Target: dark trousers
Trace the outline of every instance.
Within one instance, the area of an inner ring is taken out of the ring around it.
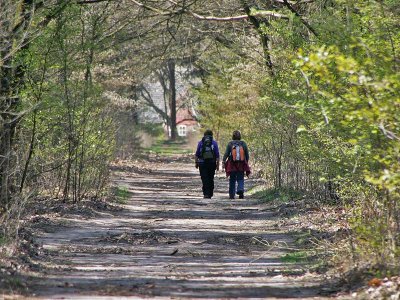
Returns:
[[[214,186],[214,178],[216,167],[216,162],[214,161],[207,161],[205,162],[200,164],[199,166],[200,174],[202,182],[202,187],[203,195],[206,197],[211,197],[213,196]]]

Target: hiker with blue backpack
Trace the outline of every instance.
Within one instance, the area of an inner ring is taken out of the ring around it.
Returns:
[[[226,175],[229,179],[229,198],[234,199],[236,193],[239,197],[239,199],[244,199],[244,175],[249,176],[251,172],[248,162],[249,160],[249,153],[247,145],[244,141],[241,140],[241,134],[239,130],[235,130],[232,136],[232,140],[228,143],[222,162],[222,168],[225,169]]]
[[[198,143],[197,149],[195,155],[195,167],[199,169],[202,182],[202,189],[204,197],[209,199],[213,197],[214,187],[214,179],[215,171],[219,169],[219,156],[220,156],[217,142],[213,138],[213,133],[211,130],[207,129],[204,133],[203,137]]]

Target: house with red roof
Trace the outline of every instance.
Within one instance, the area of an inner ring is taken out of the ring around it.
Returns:
[[[200,126],[194,114],[190,109],[185,107],[182,107],[178,109],[177,113],[177,117],[176,121],[177,125],[177,132],[178,136],[184,137],[188,136],[197,131],[200,127]]]

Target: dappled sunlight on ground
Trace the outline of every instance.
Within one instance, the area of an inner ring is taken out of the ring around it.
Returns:
[[[158,163],[156,169],[144,174],[114,170],[114,184],[127,190],[122,210],[105,213],[92,218],[63,218],[64,226],[47,230],[44,226],[36,238],[43,246],[43,252],[35,261],[45,269],[28,279],[35,295],[45,298],[85,299],[87,295],[95,296],[211,298],[252,297],[303,298],[319,296],[322,280],[319,276],[309,273],[305,262],[291,263],[284,262],[281,258],[288,250],[283,247],[268,247],[259,240],[278,242],[282,245],[290,245],[294,242],[285,231],[274,226],[276,218],[272,212],[255,199],[229,200],[227,196],[227,180],[221,176],[216,179],[216,196],[212,199],[202,199],[199,175],[192,165],[177,161],[167,164]]]

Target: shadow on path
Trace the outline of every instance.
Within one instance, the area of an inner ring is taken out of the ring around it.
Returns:
[[[278,242],[291,246],[293,242],[289,234],[274,227],[276,220],[266,206],[258,204],[256,200],[227,200],[227,181],[223,178],[216,179],[216,193],[214,199],[202,199],[200,191],[201,184],[197,172],[191,165],[177,161],[159,166],[158,170],[142,174],[115,170],[115,184],[128,190],[129,196],[123,210],[86,220],[78,218],[64,219],[67,225],[47,231],[35,237],[43,246],[44,251],[35,260],[45,270],[29,278],[30,286],[36,296],[48,299],[62,298],[71,299],[109,299],[123,297],[234,298],[302,298],[319,297],[322,284],[321,278],[307,272],[307,265],[283,263],[281,257],[288,252],[282,248],[270,248],[259,243],[254,237],[270,242]]]

